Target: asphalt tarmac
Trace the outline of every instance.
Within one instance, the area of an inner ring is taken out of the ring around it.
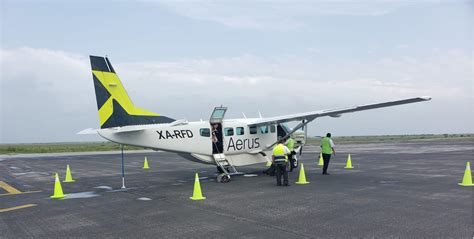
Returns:
[[[227,184],[215,182],[215,166],[190,162],[173,153],[153,152],[125,153],[126,190],[121,190],[121,159],[119,153],[41,155],[8,157],[0,155],[0,217],[0,238],[50,237],[131,238],[311,238],[474,238],[473,207],[474,187],[462,187],[458,185],[462,178],[467,161],[474,163],[474,141],[428,141],[416,142],[338,144],[338,154],[331,161],[328,176],[322,175],[317,163],[319,148],[307,146],[299,160],[305,164],[308,185],[295,185],[299,172],[290,173],[291,187],[276,187],[275,178],[260,173],[266,168],[263,164],[237,168],[244,173],[257,175],[236,176]],[[63,190],[68,196],[62,200],[51,200],[54,180],[53,173],[58,172],[63,180],[67,163],[71,168],[75,183],[62,183]],[[208,198],[203,201],[193,201],[189,199],[192,194],[195,171],[200,173],[203,195]],[[352,154],[354,169],[348,170],[344,168],[348,152]],[[146,155],[150,166],[149,170],[141,169]]]

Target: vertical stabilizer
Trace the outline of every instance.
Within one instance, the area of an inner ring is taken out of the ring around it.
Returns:
[[[92,71],[100,123],[101,128],[107,128],[131,125],[157,124],[162,123],[169,123],[175,121],[168,117],[159,115],[159,114],[136,107],[132,102],[121,82],[110,62],[107,57],[94,56],[90,56]]]

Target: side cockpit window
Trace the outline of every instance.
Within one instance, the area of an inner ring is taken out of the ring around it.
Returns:
[[[201,128],[200,131],[200,135],[203,137],[210,137],[210,129],[208,128]]]
[[[270,127],[270,131],[271,133],[275,133],[276,129],[275,125],[271,125]]]
[[[234,129],[232,128],[225,128],[224,130],[225,136],[233,136],[234,134]]]
[[[249,130],[250,134],[257,134],[257,127],[256,126],[252,126],[248,128],[250,129]]]

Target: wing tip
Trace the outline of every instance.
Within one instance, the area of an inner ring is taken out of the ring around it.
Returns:
[[[419,97],[419,98],[425,101],[428,101],[432,99],[432,97],[430,96],[423,96]]]

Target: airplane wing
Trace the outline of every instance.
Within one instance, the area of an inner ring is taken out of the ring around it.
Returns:
[[[362,105],[351,107],[345,108],[324,110],[301,113],[281,116],[264,118],[258,119],[248,125],[251,126],[262,126],[270,124],[275,124],[288,122],[295,121],[305,121],[304,125],[308,123],[317,118],[326,116],[335,117],[340,117],[342,114],[355,112],[374,109],[388,107],[405,104],[427,101],[431,100],[431,97],[427,96],[422,96],[424,97],[419,97],[400,100],[379,103]]]

